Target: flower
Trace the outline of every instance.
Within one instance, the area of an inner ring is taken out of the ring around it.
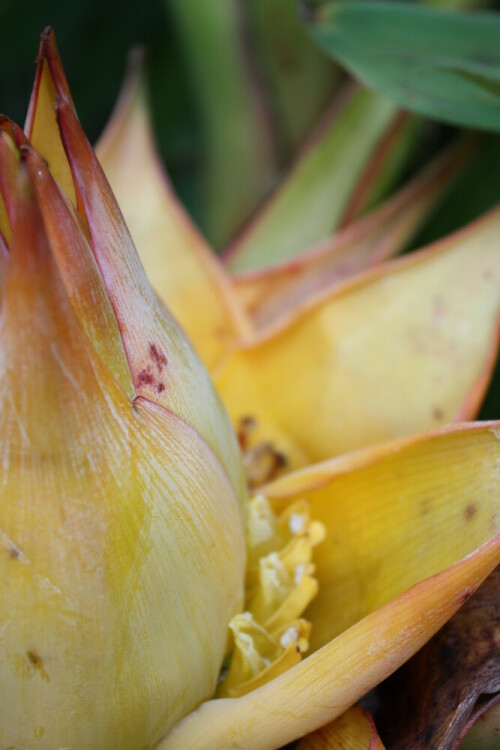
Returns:
[[[115,199],[75,116],[51,32],[44,35],[25,137],[13,123],[2,123],[0,182],[6,212],[0,213],[2,288],[2,408],[5,476],[4,506],[20,509],[18,523],[29,543],[20,545],[11,533],[1,537],[7,550],[1,565],[19,563],[17,576],[37,576],[30,548],[51,550],[61,576],[74,569],[75,581],[68,594],[78,598],[80,579],[101,565],[102,611],[90,586],[78,620],[52,603],[58,595],[44,573],[30,584],[44,592],[36,601],[12,587],[1,608],[17,609],[16,630],[3,627],[1,646],[22,655],[14,682],[4,657],[0,674],[20,690],[2,710],[1,732],[32,732],[16,742],[46,748],[56,745],[154,747],[169,729],[159,748],[276,748],[345,715],[325,733],[366,728],[366,717],[356,709],[344,713],[357,699],[411,656],[452,615],[496,565],[500,557],[497,502],[500,423],[454,425],[410,438],[403,435],[474,411],[487,382],[497,328],[497,213],[436,249],[352,281],[339,291],[322,296],[275,327],[256,333],[231,284],[163,186],[159,194],[182,245],[182,267],[197,286],[202,315],[186,316],[186,327],[206,331],[195,343],[209,362],[253,469],[266,443],[272,456],[284,455],[292,472],[266,483],[246,506],[240,457],[224,411],[206,373],[175,321],[158,301],[144,275]],[[219,686],[233,696],[240,686],[244,695],[201,702],[222,661],[225,630],[230,621],[233,634],[234,687]],[[39,485],[48,516],[67,533],[55,535],[25,509]],[[246,516],[248,615],[241,613],[242,524],[236,497]],[[25,640],[47,632],[54,638],[46,658]],[[80,688],[78,707],[60,692],[69,684]],[[33,473],[19,472],[12,456],[27,455]],[[402,388],[408,372],[399,361],[404,354],[406,367],[415,368],[411,394]],[[141,538],[143,508],[157,534]],[[35,724],[41,705],[55,717],[50,725]],[[22,700],[30,700],[29,719],[14,716]],[[393,402],[380,412],[381,383]],[[136,535],[124,533],[123,506]],[[279,674],[280,665],[295,653],[293,667]],[[298,660],[308,638],[314,653]],[[64,458],[50,466],[54,445]],[[98,681],[82,685],[82,671]],[[174,659],[158,664],[163,649]],[[74,507],[73,523],[63,523]],[[383,303],[387,314],[375,318]],[[181,504],[169,509],[172,496]]]

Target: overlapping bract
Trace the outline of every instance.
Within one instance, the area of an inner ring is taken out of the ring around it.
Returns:
[[[3,205],[0,332],[0,452],[1,456],[0,567],[2,576],[0,659],[0,745],[51,748],[58,746],[138,748],[155,746],[168,728],[214,691],[225,648],[227,621],[241,607],[245,558],[241,508],[244,503],[243,476],[235,437],[206,371],[175,322],[160,308],[145,278],[117,206],[73,112],[51,32],[44,34],[26,138],[16,126],[4,119],[0,136],[0,189]],[[55,105],[67,136],[78,201],[76,209],[28,138],[44,149],[44,136],[58,145],[60,160],[49,160],[61,182],[72,178],[57,129]],[[227,473],[214,452],[229,462]],[[129,298],[125,311],[119,295]],[[77,183],[83,170],[85,184]]]

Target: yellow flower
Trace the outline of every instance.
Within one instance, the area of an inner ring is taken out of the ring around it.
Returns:
[[[474,413],[486,387],[498,339],[498,211],[434,248],[326,291],[263,330],[258,330],[227,277],[175,201],[155,161],[138,92],[124,103],[100,149],[106,171],[123,174],[117,186],[133,236],[157,291],[177,315],[209,367],[242,439],[252,471],[265,454],[284,457],[291,471],[266,484],[246,505],[240,457],[223,409],[204,370],[175,321],[159,303],[146,280],[115,199],[76,118],[51,33],[44,36],[25,135],[5,120],[0,141],[0,243],[2,360],[0,373],[4,482],[0,538],[5,548],[3,580],[14,580],[2,597],[0,692],[10,697],[0,708],[0,737],[4,745],[145,748],[275,748],[324,726],[301,746],[311,749],[354,733],[373,740],[367,717],[350,706],[418,650],[475,590],[500,560],[498,489],[500,423],[457,424],[412,437],[407,434]],[[231,626],[234,655],[218,691],[231,697],[210,699],[223,658],[226,626]],[[245,513],[248,545],[246,614],[241,611],[243,551],[241,518],[234,498]],[[48,646],[47,655],[36,648],[37,638]]]

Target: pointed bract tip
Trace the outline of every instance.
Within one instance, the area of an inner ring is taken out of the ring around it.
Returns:
[[[130,52],[128,57],[126,73],[118,101],[116,107],[116,111],[126,107],[128,103],[134,100],[134,99],[143,88],[145,81],[145,67],[148,55],[144,46],[136,46]]]
[[[58,54],[57,44],[54,29],[49,25],[44,28],[41,34],[39,51],[37,59],[37,63],[41,63],[45,59],[52,53]]]
[[[20,127],[13,121],[8,117],[4,115],[0,115],[0,131],[9,135],[19,148],[22,144],[27,144],[28,142],[24,133]]]
[[[41,34],[41,43],[45,43],[50,37],[55,38],[55,34],[52,26],[51,25],[47,25],[43,30]]]
[[[58,96],[65,99],[73,106],[72,99],[58,47],[54,30],[51,26],[47,26],[42,33],[37,61],[39,72],[37,76],[41,75],[41,70],[45,61],[46,61],[50,69],[50,73],[57,92]],[[37,87],[37,81],[35,81],[35,90]]]
[[[148,53],[144,45],[138,45],[133,47],[130,51],[128,55],[127,63],[127,67],[128,71],[141,71],[146,63],[148,58]]]

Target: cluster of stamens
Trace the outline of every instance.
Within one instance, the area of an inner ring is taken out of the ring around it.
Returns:
[[[222,673],[217,693],[218,697],[235,697],[243,695],[283,673],[299,662],[303,653],[308,650],[311,624],[301,617],[318,590],[318,583],[314,577],[313,548],[324,539],[325,531],[323,524],[310,519],[309,502],[299,499],[278,514],[266,496],[259,493],[249,500],[247,512],[247,546],[248,560],[246,582],[246,611],[233,617],[229,625],[232,644],[231,654]]]

